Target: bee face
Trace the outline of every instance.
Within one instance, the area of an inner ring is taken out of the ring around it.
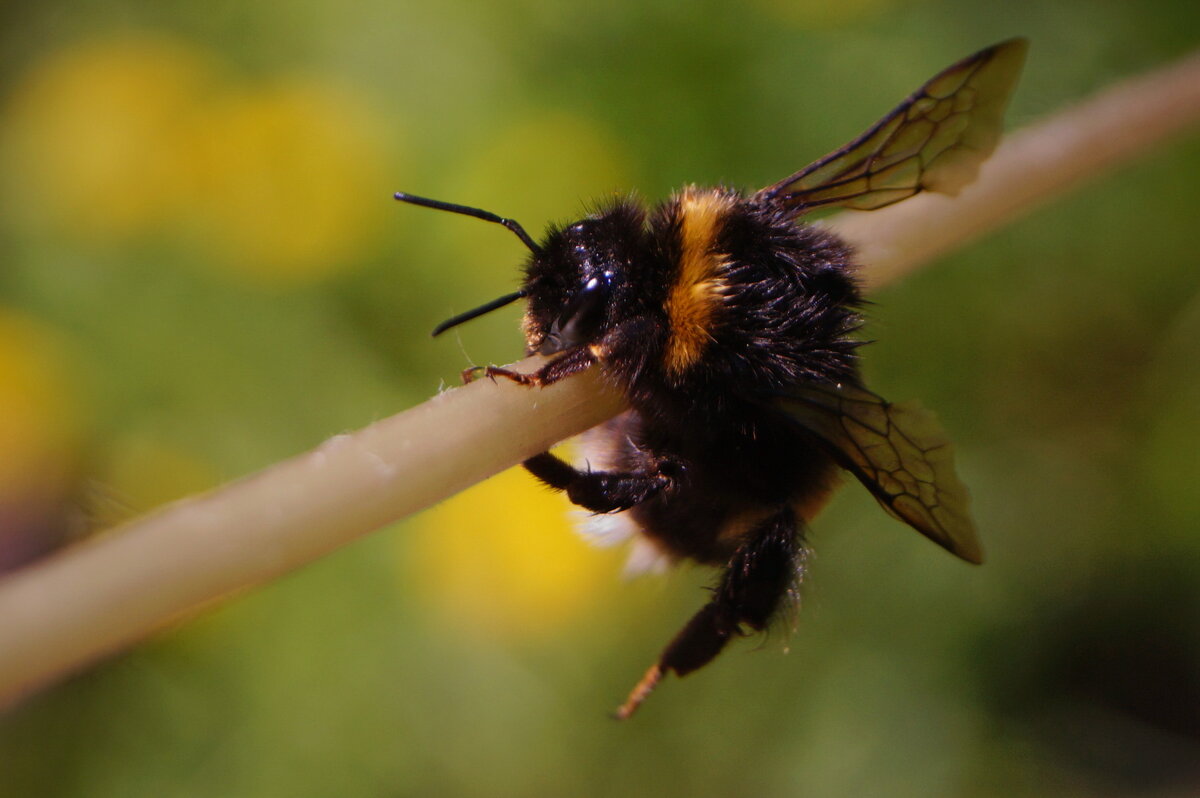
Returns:
[[[524,291],[528,301],[524,325],[528,352],[549,355],[595,342],[618,322],[617,311],[625,309],[630,265],[645,257],[642,212],[622,204],[603,212],[550,231],[538,252],[532,255],[527,267]]]
[[[596,340],[605,324],[611,299],[613,273],[609,270],[589,270],[584,272],[581,285],[577,286],[557,317],[552,321],[548,330],[539,330],[540,338],[536,351],[543,355],[551,355]]]

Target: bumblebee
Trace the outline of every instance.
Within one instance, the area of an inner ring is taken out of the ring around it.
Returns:
[[[500,223],[512,230],[530,250],[521,289],[442,323],[434,335],[522,298],[528,302],[523,322],[527,353],[550,356],[540,370],[526,375],[492,366],[474,371],[537,388],[594,366],[624,393],[630,409],[583,436],[588,465],[581,469],[546,451],[524,462],[529,472],[602,520],[631,530],[659,556],[674,561],[689,559],[723,569],[711,597],[672,640],[615,713],[628,718],[668,672],[683,676],[709,663],[734,637],[764,630],[799,585],[806,562],[805,530],[847,471],[866,487],[886,511],[969,563],[983,561],[966,489],[956,475],[949,441],[934,416],[914,403],[891,404],[864,387],[857,366],[862,302],[851,249],[828,230],[798,220],[816,208],[839,207],[866,210],[884,207],[927,190],[953,195],[971,181],[1000,138],[1003,114],[1025,59],[1027,40],[1013,39],[982,50],[937,74],[858,139],[779,182],[748,195],[733,189],[686,187],[650,210],[630,198],[612,201],[572,224],[551,227],[539,244],[516,222],[482,210],[404,194],[395,199]]]

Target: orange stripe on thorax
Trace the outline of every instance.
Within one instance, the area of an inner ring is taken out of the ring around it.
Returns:
[[[689,187],[680,194],[678,200],[680,227],[680,260],[676,277],[667,298],[666,307],[671,330],[665,353],[665,366],[670,374],[681,374],[697,361],[712,338],[712,329],[725,285],[720,274],[725,263],[723,255],[716,250],[716,238],[736,199],[722,192]]]

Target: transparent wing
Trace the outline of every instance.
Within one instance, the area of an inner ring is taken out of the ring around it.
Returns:
[[[987,48],[940,72],[859,138],[782,181],[759,191],[755,199],[792,209],[796,215],[817,207],[836,206],[865,210],[880,208],[927,190],[954,195],[974,179],[982,162],[993,152],[1002,131],[1004,111],[1020,73],[1028,47],[1028,40],[1017,38]]]
[[[951,444],[934,414],[914,403],[892,404],[865,390],[847,385],[824,385],[805,384],[789,390],[788,395],[780,398],[779,404],[845,468],[855,475],[888,512],[963,559],[973,563],[982,563],[982,550],[970,511],[968,490],[957,477]]]

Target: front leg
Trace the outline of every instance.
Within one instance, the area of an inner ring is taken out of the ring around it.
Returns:
[[[596,472],[577,469],[556,456],[547,452],[527,459],[523,464],[528,471],[549,487],[565,491],[572,503],[596,513],[610,513],[626,510],[655,496],[673,484],[679,470],[664,463],[655,468],[649,467],[643,470],[623,472]]]
[[[619,324],[591,343],[576,346],[557,353],[541,369],[529,374],[524,374],[496,366],[472,367],[463,372],[463,382],[470,382],[480,376],[492,378],[501,377],[526,386],[545,386],[581,372],[598,362],[621,359],[632,365],[631,371],[638,372],[643,368],[638,363],[653,355],[656,350],[655,336],[660,325],[645,316],[636,316]]]
[[[482,375],[492,379],[501,377],[526,386],[546,386],[585,370],[596,362],[596,358],[588,347],[576,347],[560,354],[534,372],[526,374],[495,366],[473,367],[466,370],[462,374],[464,382],[470,382]]]

